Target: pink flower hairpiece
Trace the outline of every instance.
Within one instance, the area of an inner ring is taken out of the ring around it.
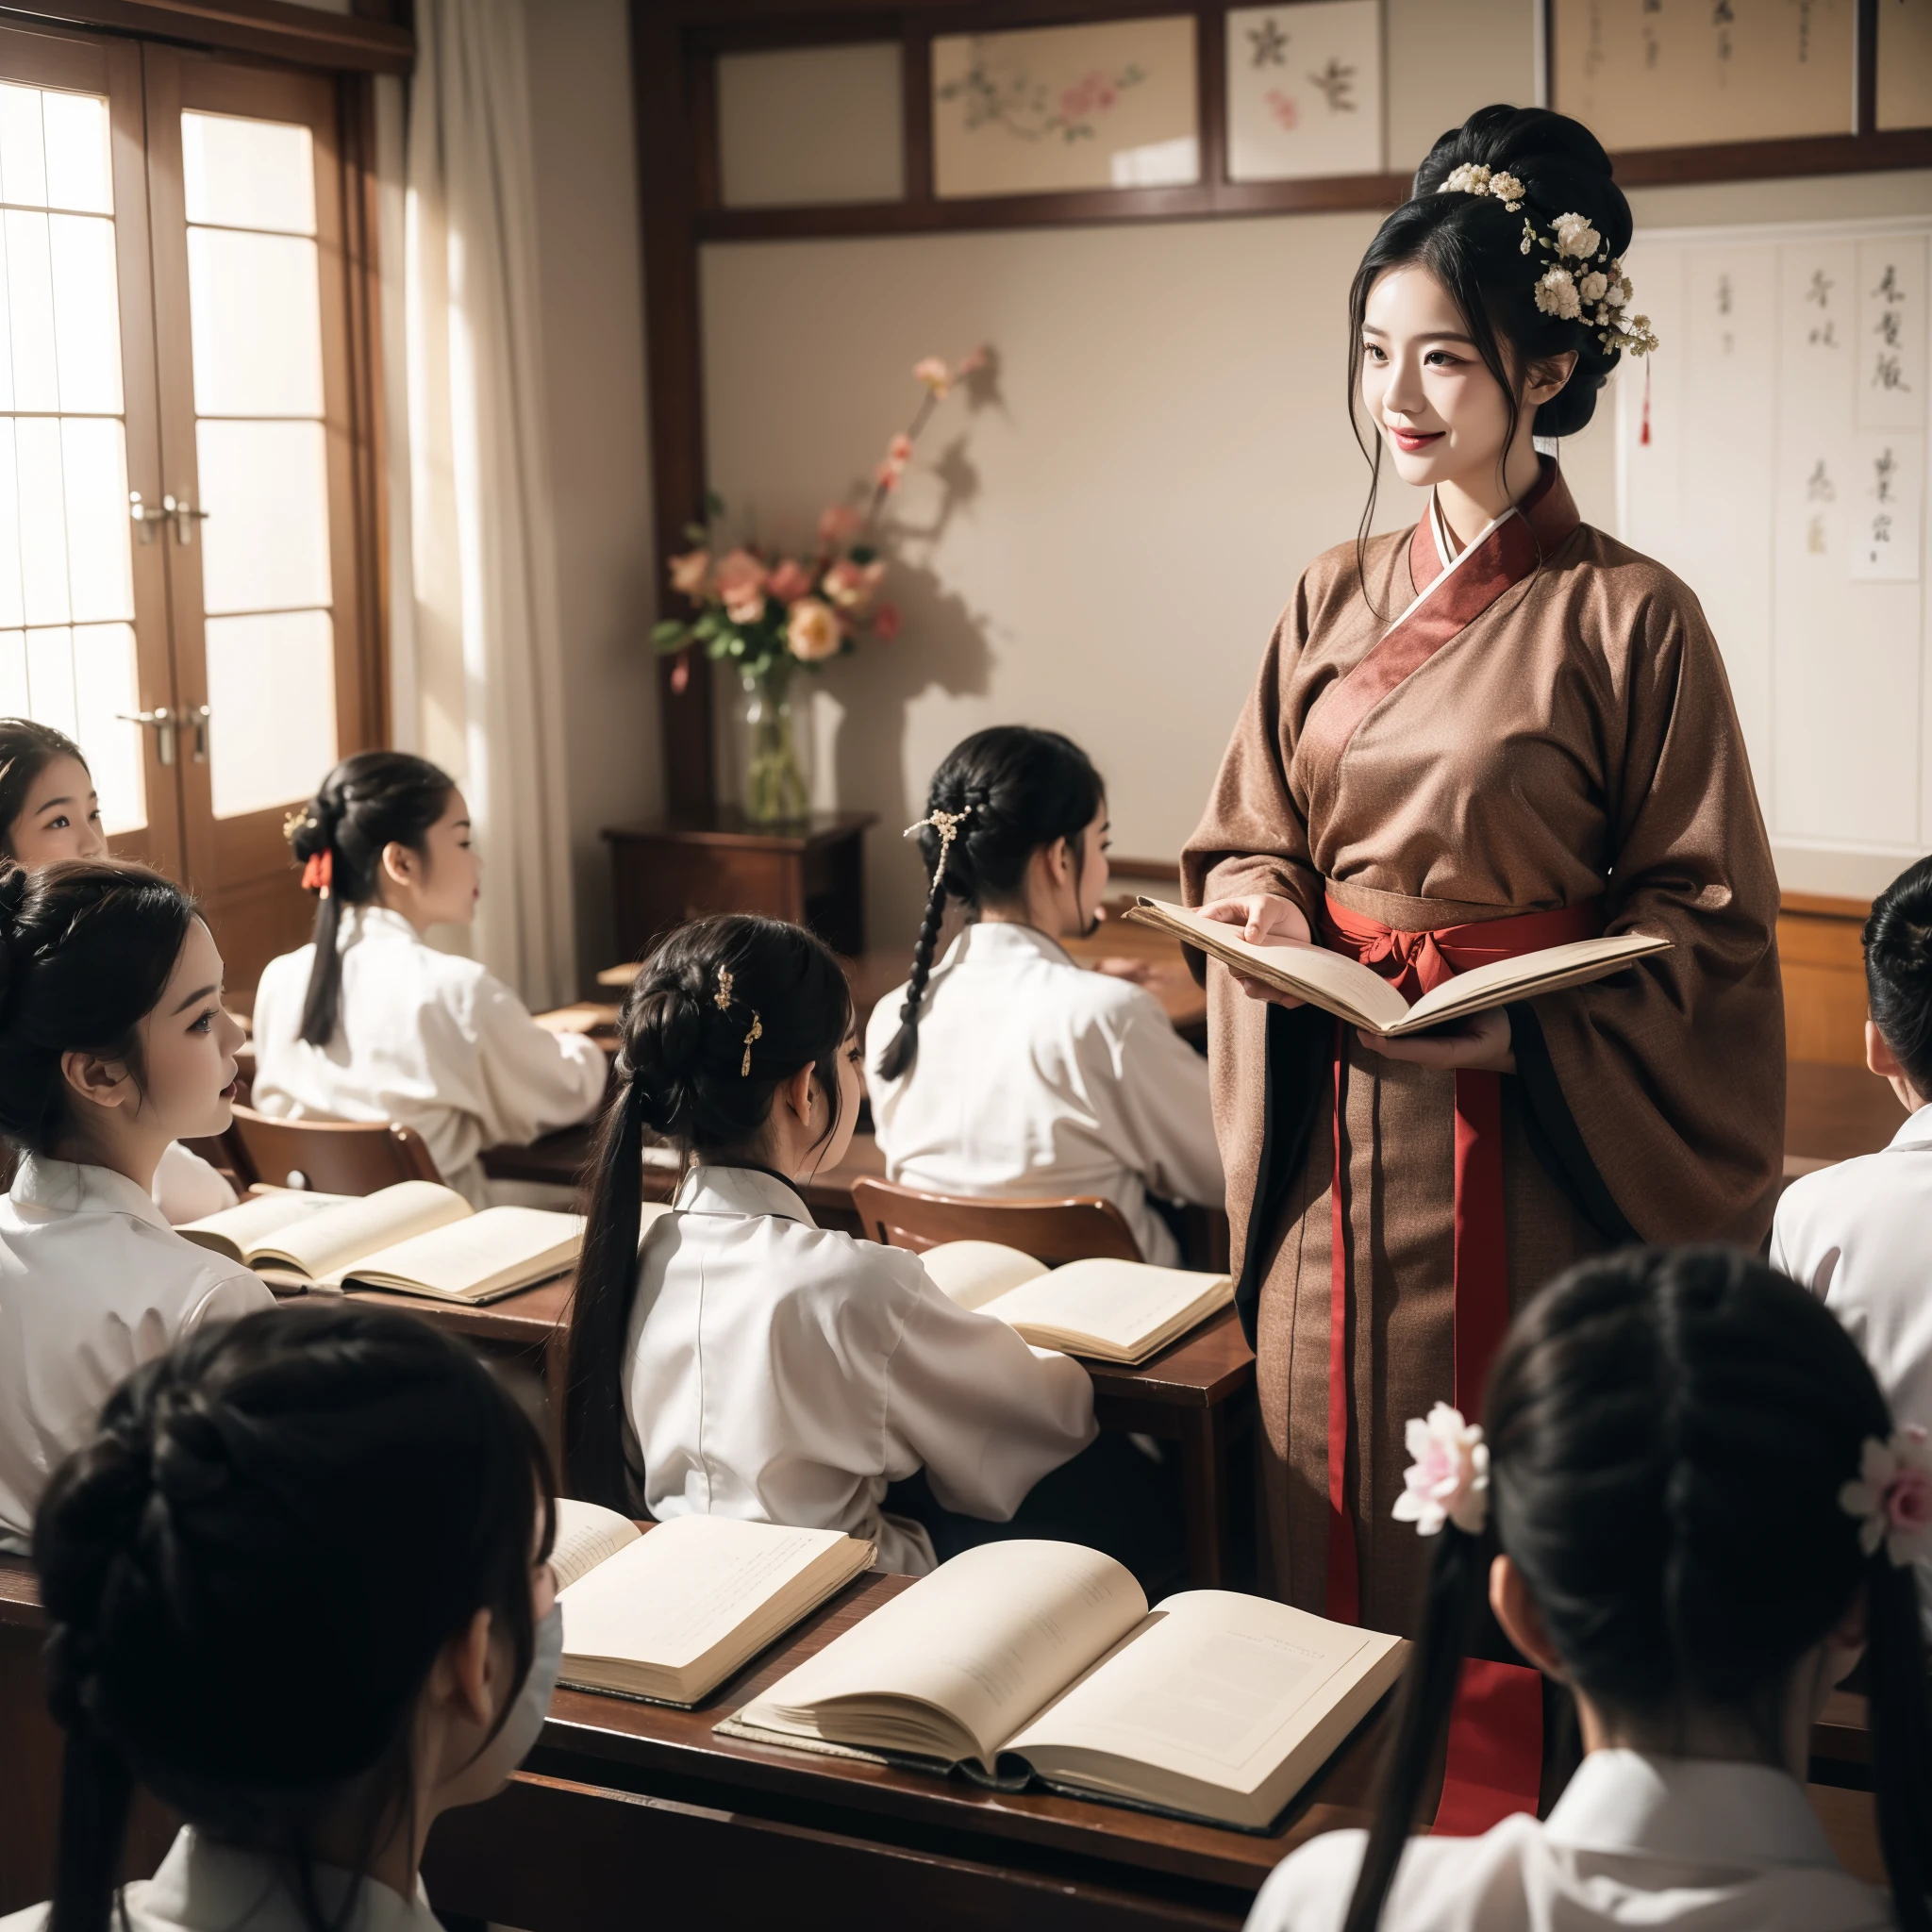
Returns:
[[[1863,1445],[1858,1477],[1842,1485],[1838,1495],[1840,1508],[1857,1521],[1860,1550],[1869,1557],[1884,1543],[1890,1564],[1901,1567],[1916,1559],[1932,1559],[1932,1450],[1925,1428],[1910,1424],[1897,1428],[1887,1441],[1868,1437]]]
[[[1425,1419],[1410,1419],[1406,1425],[1406,1447],[1413,1461],[1405,1474],[1405,1489],[1392,1508],[1394,1520],[1415,1523],[1419,1535],[1435,1536],[1447,1521],[1471,1536],[1481,1536],[1487,1522],[1490,1454],[1481,1426],[1467,1424],[1458,1409],[1439,1401]]]

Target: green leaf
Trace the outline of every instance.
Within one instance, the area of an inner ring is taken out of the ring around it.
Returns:
[[[713,491],[707,489],[704,498],[704,507],[707,517],[713,520],[724,517],[727,510],[724,500]]]
[[[682,620],[669,619],[657,623],[650,633],[653,645],[661,651],[681,648],[689,639],[691,626]]]
[[[878,552],[875,546],[866,543],[858,543],[850,547],[848,554],[851,560],[862,566],[869,564],[876,559]]]
[[[691,625],[692,636],[707,641],[716,638],[724,627],[724,622],[716,610],[706,610]]]
[[[706,525],[695,523],[687,523],[683,527],[683,535],[686,541],[697,547],[704,547],[708,544],[710,532]]]

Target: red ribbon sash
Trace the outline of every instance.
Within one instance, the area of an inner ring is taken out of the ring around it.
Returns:
[[[1479,1421],[1483,1385],[1510,1319],[1502,1142],[1501,1075],[1460,1068],[1455,1074],[1453,1390],[1455,1405],[1471,1422]],[[1534,1670],[1467,1659],[1452,1716],[1444,1790],[1434,1828],[1438,1833],[1479,1834],[1510,1811],[1536,1808],[1541,1757],[1541,1682]],[[1371,968],[1411,1000],[1476,966],[1598,935],[1603,925],[1602,901],[1424,932],[1398,931],[1327,898],[1324,909],[1322,942]],[[1334,1141],[1328,1425],[1329,1531],[1326,1549],[1326,1614],[1352,1624],[1359,1619],[1359,1561],[1346,1485],[1351,1370],[1346,1128],[1347,1023],[1337,1020],[1333,1057]]]

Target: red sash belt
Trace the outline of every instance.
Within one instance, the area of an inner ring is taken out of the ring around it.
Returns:
[[[1472,1422],[1479,1420],[1484,1381],[1509,1320],[1499,1074],[1459,1068],[1455,1076],[1453,1390],[1455,1406]],[[1447,1778],[1437,1830],[1480,1831],[1512,1809],[1535,1807],[1541,1758],[1541,1688],[1535,1673],[1470,1661],[1452,1722]],[[1602,901],[1424,932],[1400,931],[1343,908],[1331,897],[1324,899],[1321,941],[1372,968],[1410,1000],[1474,967],[1598,935],[1603,924]],[[1338,1020],[1335,1027],[1330,1349],[1327,1446],[1329,1498],[1325,1603],[1328,1617],[1352,1624],[1359,1619],[1359,1561],[1346,1483],[1351,1364],[1348,1327],[1350,1269],[1346,1142],[1347,1024]]]

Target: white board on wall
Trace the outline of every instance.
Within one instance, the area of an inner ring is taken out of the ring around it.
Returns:
[[[1650,231],[1631,252],[1632,275],[1663,343],[1645,382],[1634,368],[1617,383],[1619,535],[1683,576],[1702,601],[1724,657],[1785,883],[1864,896],[1907,859],[1932,848],[1932,638],[1926,591],[1927,256],[1932,222],[1919,220]]]

